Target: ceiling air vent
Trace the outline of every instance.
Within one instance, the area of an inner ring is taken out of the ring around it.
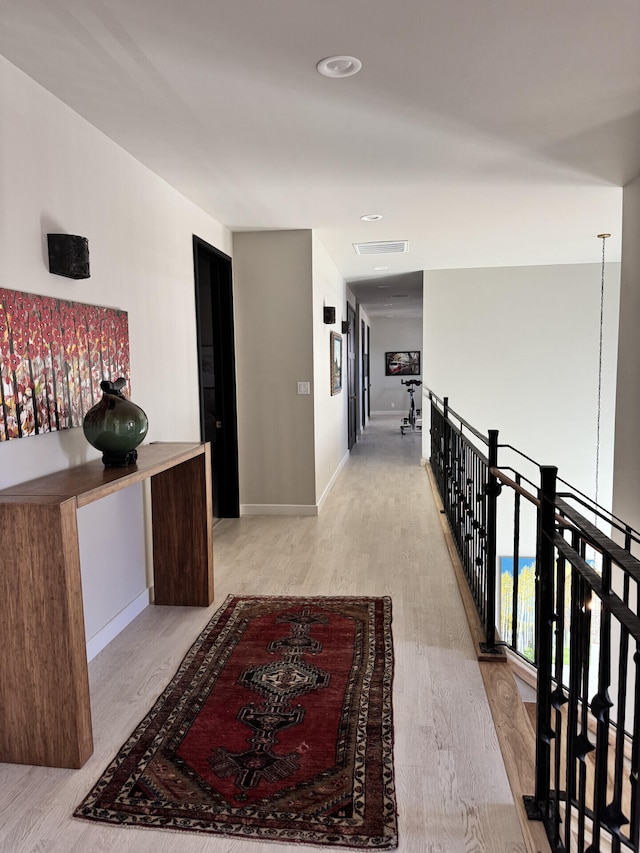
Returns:
[[[356,254],[361,255],[386,254],[389,253],[406,253],[408,250],[408,240],[402,240],[398,241],[382,241],[359,243],[354,243],[353,246]]]

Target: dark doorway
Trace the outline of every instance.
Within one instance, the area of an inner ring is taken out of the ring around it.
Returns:
[[[202,440],[211,442],[212,454],[213,511],[216,518],[239,517],[238,455],[235,368],[234,326],[231,258],[193,235],[197,331],[198,339],[201,436]]]
[[[347,302],[347,317],[348,323],[347,346],[348,423],[348,450],[352,448],[356,441],[357,411],[357,391],[356,370],[357,366],[356,355],[356,326],[355,311],[351,304]]]
[[[370,326],[367,326],[366,344],[367,362],[367,382],[366,386],[367,392],[367,406],[366,404],[367,418],[370,419],[371,415],[370,391],[371,387],[370,378],[370,354],[371,350],[370,343]]]
[[[363,430],[366,426],[368,411],[368,394],[369,372],[369,360],[367,332],[368,328],[363,320],[361,320],[361,332],[360,339],[362,363],[361,368],[362,382],[361,405],[361,423]]]

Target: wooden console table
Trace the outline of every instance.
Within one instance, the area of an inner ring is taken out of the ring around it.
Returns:
[[[209,606],[213,600],[213,565],[210,448],[208,444],[155,443],[139,447],[137,463],[124,469],[107,469],[97,460],[0,491],[0,762],[80,768],[93,752],[93,746],[76,509],[143,480],[151,479],[154,585],[155,604]],[[95,546],[106,550],[110,538],[118,531],[105,531],[104,540]]]

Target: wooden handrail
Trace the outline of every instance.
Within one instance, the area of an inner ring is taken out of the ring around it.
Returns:
[[[490,468],[490,473],[495,476],[504,483],[512,488],[528,500],[539,508],[540,504],[540,500],[525,489],[519,484],[505,474],[498,468]]]
[[[502,472],[499,468],[489,468],[490,473],[506,485],[508,485],[537,507],[540,508],[540,500],[515,481]],[[556,522],[563,527],[572,530],[577,530],[577,528],[563,516],[556,512],[555,517]],[[594,545],[595,550],[600,550]]]

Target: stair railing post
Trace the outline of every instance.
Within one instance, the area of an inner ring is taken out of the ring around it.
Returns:
[[[449,402],[448,397],[443,397],[443,437],[444,441],[443,454],[443,504],[447,518],[451,521],[451,494],[450,490],[451,478],[451,437],[449,425]]]
[[[538,675],[537,680],[537,712],[535,790],[535,800],[544,817],[549,818],[551,750],[550,742],[554,735],[551,725],[552,664],[554,619],[555,509],[557,466],[541,466],[540,507],[538,513],[538,556],[536,576],[537,588],[537,614],[536,637]]]
[[[491,473],[492,469],[497,468],[498,460],[498,430],[488,430],[488,439],[487,504],[486,537],[486,548],[485,552],[486,562],[486,580],[485,627],[486,650],[490,651],[495,648],[496,638],[496,567],[497,511],[497,500],[501,491],[501,487],[495,475]]]

